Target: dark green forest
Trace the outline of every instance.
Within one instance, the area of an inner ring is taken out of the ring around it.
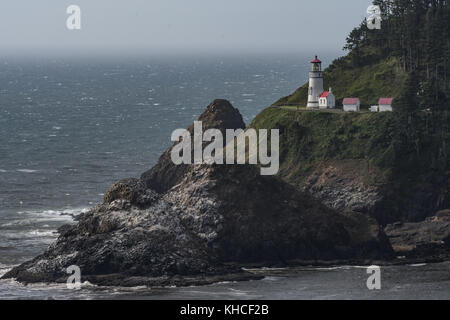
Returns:
[[[443,174],[448,170],[449,137],[450,81],[450,6],[448,0],[375,0],[374,4],[379,5],[383,13],[383,20],[382,29],[374,32],[366,32],[364,26],[354,30],[347,40],[347,46],[354,46],[355,50],[363,46],[377,47],[381,57],[394,56],[398,57],[402,68],[408,75],[401,94],[395,101],[394,105],[396,113],[397,145],[403,147],[406,154],[416,153],[415,157],[411,156],[410,161],[421,159]],[[361,32],[361,36],[355,44],[354,33]]]
[[[394,101],[396,128],[395,144],[397,151],[410,157],[403,157],[403,165],[405,170],[410,169],[409,163],[414,166],[418,164],[425,165],[425,163],[415,163],[419,159],[436,168],[439,172],[448,171],[449,134],[450,84],[450,5],[448,0],[374,0],[372,4],[380,6],[382,17],[381,29],[369,30],[365,21],[358,27],[353,30],[347,38],[345,49],[349,50],[352,64],[356,67],[382,60],[397,58],[398,66],[407,76],[399,95]],[[361,54],[368,51],[372,54]]]
[[[369,30],[365,21],[351,32],[346,41],[345,49],[350,51],[349,56],[354,67],[358,68],[364,65],[396,58],[397,66],[407,75],[399,95],[394,99],[394,126],[392,144],[395,154],[394,169],[395,178],[399,179],[398,191],[401,195],[402,190],[408,190],[408,185],[415,180],[421,184],[431,184],[447,189],[444,193],[448,193],[449,163],[449,151],[450,136],[449,132],[450,86],[450,5],[448,0],[376,0],[372,3],[380,7],[382,15],[381,29]],[[420,180],[414,179],[422,173],[426,173]],[[370,52],[369,56],[363,52]]]

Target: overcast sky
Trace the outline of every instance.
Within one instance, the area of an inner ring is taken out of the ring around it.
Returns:
[[[7,52],[30,52],[41,50],[113,51],[117,50],[144,51],[243,51],[308,51],[312,48],[322,50],[339,50],[343,47],[346,35],[366,17],[366,10],[372,0],[220,0],[31,0],[0,0],[0,50]],[[82,31],[69,31],[66,27],[66,9],[71,4],[80,5],[82,12]]]

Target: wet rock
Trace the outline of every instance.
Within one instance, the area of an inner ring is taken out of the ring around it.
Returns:
[[[158,199],[158,195],[152,190],[147,188],[144,183],[140,180],[131,178],[118,181],[109,189],[105,195],[104,200],[104,204],[111,204],[118,200],[127,201],[131,204],[142,206],[148,206],[157,199]],[[124,209],[122,201],[122,207],[118,209]],[[119,203],[115,203],[119,205]]]
[[[402,222],[391,224],[385,227],[385,231],[391,243],[393,248],[398,256],[404,256],[408,258],[421,258],[423,259],[438,258],[438,260],[450,259],[450,210],[443,210],[438,212],[433,216],[426,219],[425,221],[412,223],[413,222]]]

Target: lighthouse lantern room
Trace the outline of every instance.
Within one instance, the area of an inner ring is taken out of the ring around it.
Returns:
[[[307,108],[319,108],[319,98],[324,91],[323,88],[323,77],[321,65],[322,62],[315,55],[315,59],[311,61],[311,68],[309,74],[309,82],[308,101]]]

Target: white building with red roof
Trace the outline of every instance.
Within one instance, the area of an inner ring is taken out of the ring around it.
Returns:
[[[335,101],[335,97],[332,91],[332,88],[329,88],[329,91],[325,91],[320,95],[319,100],[319,108],[322,109],[334,109],[336,104]]]
[[[378,104],[379,104],[378,109],[379,112],[391,112],[393,111],[392,104],[393,98],[380,98]]]
[[[358,98],[344,98],[343,103],[343,111],[348,112],[359,112],[360,110],[360,99]]]

